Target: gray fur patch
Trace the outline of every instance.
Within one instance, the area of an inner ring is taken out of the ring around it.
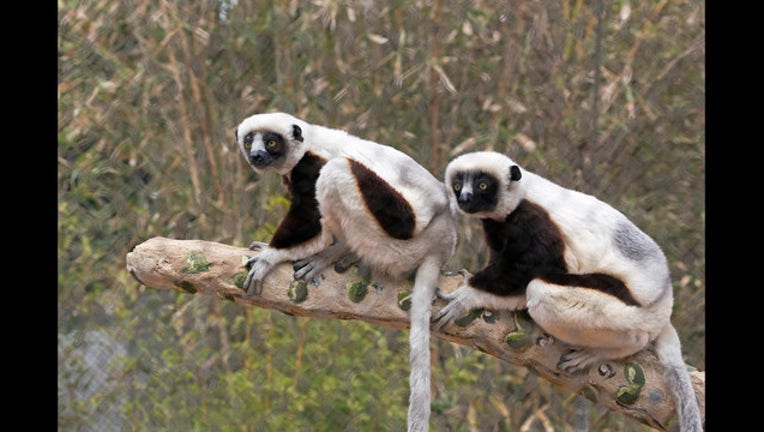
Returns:
[[[395,164],[394,167],[399,180],[402,186],[410,187],[414,188],[421,184],[421,177],[417,175],[419,173],[407,164],[400,163],[402,164]]]
[[[626,257],[635,261],[640,261],[651,255],[653,247],[653,243],[649,237],[632,224],[626,221],[618,224],[613,241],[617,249]]]

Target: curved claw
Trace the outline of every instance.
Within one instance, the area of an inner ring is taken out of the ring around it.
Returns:
[[[249,258],[244,265],[249,271],[247,276],[244,282],[243,281],[243,286],[246,291],[247,296],[250,297],[256,296],[260,294],[262,287],[262,280],[257,280],[255,273],[254,264],[260,259],[256,256]]]
[[[472,275],[470,272],[465,269],[461,269],[455,272],[455,273],[463,276],[463,279],[457,289],[450,293],[444,292],[439,288],[437,288],[435,293],[436,297],[450,302],[451,301],[456,299],[460,292],[460,289],[468,286],[468,282]]]
[[[472,273],[471,273],[466,269],[463,268],[455,272],[463,276],[465,280],[470,278],[471,276],[472,278]]]
[[[259,256],[253,256],[248,258],[244,265],[247,269],[251,269],[254,263],[258,261],[259,260]]]
[[[334,270],[338,273],[343,273],[351,267],[359,262],[360,258],[356,254],[351,252],[352,253],[347,254],[343,256],[336,262],[334,266]]]
[[[246,293],[247,297],[254,297],[259,295],[262,289],[262,279],[253,279],[253,272],[250,272],[242,285],[246,288]]]
[[[449,302],[455,298],[456,289],[454,292],[448,293],[443,291],[438,287],[437,287],[435,292],[436,298],[438,298],[443,300],[450,301]]]
[[[440,310],[434,320],[433,328],[440,330],[441,329],[450,323],[460,318],[468,313],[472,308],[464,302],[454,298],[454,300]]]
[[[255,241],[254,241],[249,244],[248,248],[251,250],[261,250],[265,249],[268,245],[269,244],[265,242]]]
[[[314,261],[310,258],[302,260],[295,261],[293,265],[294,274],[293,277],[296,280],[305,280],[314,278],[312,277],[315,267]]]
[[[449,323],[465,316],[475,309],[486,309],[490,310],[503,309],[515,310],[522,304],[514,297],[502,298],[470,286],[468,282],[469,278],[465,278],[458,288],[449,294],[439,293],[440,297],[450,302],[442,308],[434,318],[435,324],[435,328],[441,329]]]
[[[294,261],[292,268],[296,272],[303,268],[311,263],[311,259],[309,258],[308,258],[300,260]]]
[[[293,267],[295,280],[313,280],[320,277],[322,272],[328,268],[334,263],[335,270],[339,273],[346,270],[353,263],[358,260],[352,252],[348,252],[348,250],[344,244],[339,242],[335,242],[327,248],[309,257],[295,261]]]
[[[582,348],[580,349],[572,349],[561,356],[556,367],[570,374],[583,371],[601,359],[596,350]]]

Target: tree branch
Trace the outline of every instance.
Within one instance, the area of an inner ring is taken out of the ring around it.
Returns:
[[[142,284],[152,288],[170,289],[186,293],[209,295],[243,304],[278,310],[288,314],[319,318],[355,319],[397,329],[406,329],[409,325],[406,297],[412,286],[405,282],[399,285],[386,285],[382,288],[365,282],[354,267],[341,275],[329,269],[319,280],[307,284],[294,281],[291,266],[285,264],[278,267],[265,279],[261,295],[248,299],[240,286],[247,274],[242,261],[256,253],[249,249],[200,240],[178,240],[156,237],[136,246],[127,256],[127,270]],[[661,375],[661,367],[654,352],[649,348],[621,361],[608,362],[581,374],[569,375],[555,368],[559,358],[570,347],[546,334],[525,313],[474,311],[470,315],[444,328],[443,332],[433,331],[431,335],[456,343],[476,348],[488,354],[516,365],[530,368],[546,379],[612,410],[616,410],[658,430],[667,430],[670,422],[675,421],[674,403]],[[705,372],[692,371],[691,375],[702,413],[705,413]],[[461,275],[441,276],[439,288],[447,293],[456,289],[463,279]],[[438,299],[433,306],[433,315],[446,303]]]

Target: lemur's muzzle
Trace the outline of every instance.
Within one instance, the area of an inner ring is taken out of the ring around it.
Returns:
[[[458,205],[464,212],[469,213],[473,213],[477,211],[478,204],[474,197],[472,193],[468,192],[463,192],[458,195],[457,200]]]
[[[249,163],[253,166],[257,168],[264,168],[268,166],[273,162],[273,158],[268,152],[261,150],[257,150],[250,153],[249,158]]]

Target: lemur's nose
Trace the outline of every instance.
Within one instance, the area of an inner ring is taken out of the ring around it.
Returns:
[[[250,164],[260,166],[266,165],[270,163],[272,159],[270,155],[266,152],[259,149],[258,151],[250,153],[249,160]]]
[[[467,203],[471,202],[473,196],[472,193],[466,192],[465,193],[461,193],[458,198],[458,202],[461,203]]]

